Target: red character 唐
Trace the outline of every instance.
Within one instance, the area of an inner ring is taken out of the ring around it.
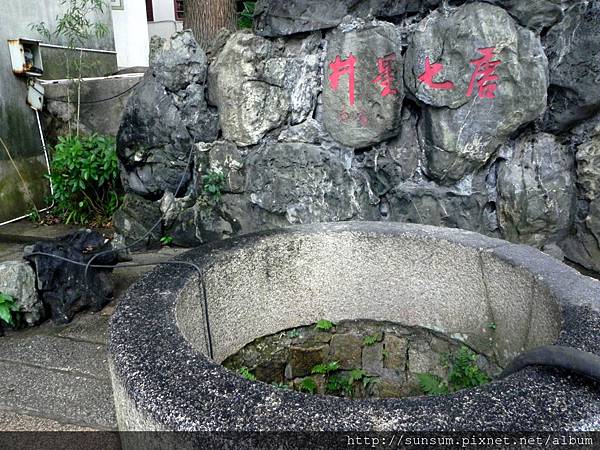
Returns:
[[[348,75],[349,95],[349,101],[350,105],[355,105],[355,70],[356,58],[351,52],[347,59],[342,60],[338,54],[334,61],[329,64],[330,68],[332,72],[329,78],[330,83],[333,90],[338,90],[340,76]]]
[[[478,85],[478,96],[481,98],[495,98],[495,92],[497,88],[497,82],[500,78],[495,73],[496,68],[501,64],[501,60],[492,61],[492,59],[495,55],[495,48],[492,47],[488,48],[477,49],[483,56],[482,58],[470,61],[475,65],[475,70],[471,79],[470,85],[467,94],[467,98],[472,96],[476,81]]]

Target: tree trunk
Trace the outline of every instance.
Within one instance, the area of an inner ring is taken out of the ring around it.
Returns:
[[[237,5],[236,0],[185,0],[185,11],[184,28],[192,30],[196,39],[200,45],[205,51],[209,50],[215,36],[222,28],[226,28],[232,31],[236,30],[237,20]]]

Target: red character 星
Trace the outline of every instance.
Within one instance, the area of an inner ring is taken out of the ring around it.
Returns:
[[[495,73],[496,68],[501,64],[501,60],[492,61],[492,59],[495,55],[495,48],[483,48],[478,50],[483,56],[482,58],[470,61],[470,63],[475,65],[475,71],[472,76],[469,88],[467,92],[467,97],[470,97],[473,93],[476,81],[478,85],[478,96],[481,98],[495,98],[495,92],[497,88],[497,82],[500,78]]]
[[[396,53],[392,53],[378,59],[377,62],[379,74],[373,81],[373,83],[379,83],[383,88],[381,95],[383,97],[390,95],[394,95],[398,94],[398,90],[392,87],[392,86],[395,81],[393,71],[393,63],[396,58]]]
[[[432,89],[445,90],[450,90],[454,88],[454,83],[451,81],[438,82],[434,82],[434,77],[440,73],[443,69],[443,65],[441,63],[437,63],[431,64],[429,57],[426,57],[425,64],[425,72],[417,78],[422,82],[428,86]]]
[[[348,75],[349,95],[349,101],[350,105],[355,105],[355,70],[356,58],[351,52],[347,59],[342,60],[338,54],[334,61],[329,64],[330,68],[332,72],[329,79],[332,89],[337,90],[340,77],[344,75]]]

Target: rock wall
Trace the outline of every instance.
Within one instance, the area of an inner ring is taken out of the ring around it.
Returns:
[[[128,192],[124,208],[115,215],[115,227],[131,241],[144,235],[157,220],[164,219],[146,242],[155,246],[161,235],[172,235],[175,244],[188,246],[266,228],[319,221],[393,220],[462,228],[539,247],[595,271],[600,271],[600,136],[600,1],[552,0],[525,2],[506,0],[442,2],[438,0],[338,0],[330,2],[307,0],[274,1],[262,0],[256,5],[255,30],[221,35],[207,58],[187,31],[176,35],[166,44],[126,107],[118,141],[123,180]],[[207,200],[212,175],[222,173],[224,179],[216,195]]]

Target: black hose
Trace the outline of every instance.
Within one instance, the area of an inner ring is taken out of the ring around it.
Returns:
[[[529,366],[533,366],[538,365],[564,369],[570,372],[584,376],[596,381],[600,381],[600,356],[570,347],[562,346],[543,346],[529,351],[518,356],[504,369],[499,378],[504,378],[521,370]]]

